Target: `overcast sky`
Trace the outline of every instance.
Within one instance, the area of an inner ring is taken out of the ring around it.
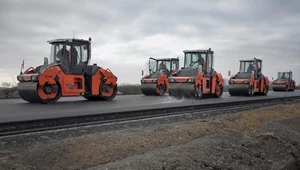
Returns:
[[[180,65],[183,66],[183,50],[192,49],[207,49],[211,47],[215,52],[215,70],[222,73],[224,77],[228,77],[228,70],[234,73],[238,71],[239,59],[250,59],[254,57],[259,57],[263,59],[263,73],[271,78],[276,76],[278,71],[287,71],[292,70],[298,85],[300,81],[300,0],[285,1],[273,0],[252,0],[244,1],[240,0],[232,1],[227,0],[219,1],[158,0],[146,1],[137,0],[111,1],[53,0],[49,1],[43,0],[0,0],[0,81],[12,81],[11,75],[16,77],[20,70],[20,63],[25,59],[25,67],[36,66],[43,63],[43,57],[49,57],[50,47],[46,40],[61,38],[72,38],[74,29],[76,38],[85,39],[92,38],[92,57],[91,64],[96,63],[104,68],[108,68],[118,77],[119,83],[140,83],[141,70],[146,68],[145,64],[149,57],[181,57]]]

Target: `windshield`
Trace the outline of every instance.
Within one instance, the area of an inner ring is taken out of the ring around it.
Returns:
[[[248,72],[246,73],[251,73],[252,72],[252,68],[254,68],[253,65],[253,61],[241,61],[240,64],[240,68],[239,72],[243,73]]]
[[[63,60],[68,57],[69,57],[70,45],[64,44],[60,43],[62,44],[51,44],[50,59],[50,63],[63,63]]]
[[[278,72],[277,79],[290,79],[290,75],[289,72]]]
[[[185,68],[189,68],[196,69],[209,72],[212,68],[213,60],[213,54],[209,53],[202,53],[196,52],[194,53],[185,53],[185,57],[184,66]]]
[[[206,62],[206,54],[204,53],[186,53],[185,56],[185,63],[184,67],[187,68],[195,68],[202,67],[202,64],[200,63]]]
[[[172,72],[173,71],[178,69],[179,65],[178,61],[172,60],[156,60],[152,58],[150,58],[149,62],[149,66],[150,74],[157,72],[168,73]]]
[[[74,67],[80,63],[87,63],[89,59],[88,55],[88,46],[85,44],[79,44],[73,45],[74,49],[73,47],[71,51],[71,44],[61,43],[54,43],[56,44],[51,44],[50,59],[50,63],[60,63],[66,66],[66,68],[71,69],[69,68]],[[71,58],[71,54],[72,52],[72,56]]]
[[[149,61],[149,68],[150,74],[155,73],[153,72],[157,72],[157,61],[154,59],[150,58]]]
[[[171,71],[177,71],[179,68],[179,61],[177,60],[173,60],[172,62],[172,66],[171,69],[172,67]]]

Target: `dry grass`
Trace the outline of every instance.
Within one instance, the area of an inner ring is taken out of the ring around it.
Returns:
[[[225,121],[226,125],[225,126],[226,129],[236,131],[241,131],[248,130],[256,132],[261,130],[262,126],[265,122],[274,121],[284,118],[288,117],[299,116],[300,114],[300,104],[294,104],[290,105],[279,105],[267,108],[265,108],[258,110],[254,112],[248,111],[243,113],[241,118],[236,120],[229,121]]]
[[[126,83],[122,83],[124,84],[119,84],[118,87],[118,91],[125,95],[128,95],[141,94],[141,89],[140,91],[141,87],[140,84],[134,84]]]
[[[26,162],[26,164],[37,165],[41,168],[50,169],[80,169],[122,159],[133,155],[145,153],[154,150],[171,146],[183,144],[204,136],[204,135],[220,133],[222,134],[234,131],[259,131],[262,127],[264,123],[288,117],[300,116],[300,104],[294,104],[292,105],[279,105],[255,111],[249,111],[228,116],[225,115],[207,122],[195,121],[176,124],[145,131],[132,131],[112,132],[93,134],[69,139],[53,144],[46,146],[41,146],[29,151],[5,158],[2,161],[6,159],[13,159],[15,163],[22,162]]]
[[[19,96],[18,92],[17,91],[17,87],[13,87],[9,88],[1,88],[0,91],[0,99],[7,98],[18,98]]]

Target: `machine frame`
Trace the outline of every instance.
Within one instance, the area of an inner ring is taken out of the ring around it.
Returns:
[[[82,96],[89,100],[110,100],[114,99],[117,93],[117,77],[108,69],[97,66],[97,64],[89,65],[88,64],[91,58],[91,38],[88,40],[76,39],[72,39],[58,39],[47,41],[51,45],[50,58],[50,64],[48,64],[48,58],[44,57],[44,64],[35,68],[33,67],[28,68],[23,74],[21,70],[21,74],[17,76],[18,82],[18,92],[23,100],[33,103],[39,102],[44,103],[53,103],[59,100],[63,96]],[[69,47],[69,50],[66,48]]]
[[[171,74],[179,69],[179,57],[175,58],[156,58],[150,57],[149,60],[148,64],[149,70],[149,75],[147,74],[144,76],[143,70],[142,73],[143,78],[141,80],[141,92],[145,95],[157,95],[162,96],[166,93],[168,93],[169,84],[168,79],[168,78]],[[160,70],[159,65],[159,64],[164,62],[164,63],[168,63],[165,68]],[[152,69],[153,64],[154,65],[154,69]]]
[[[269,90],[269,81],[268,77],[262,74],[262,60],[258,58],[255,58],[251,60],[239,60],[240,64],[239,72],[233,76],[231,76],[228,83],[229,83],[229,93],[231,96],[235,96],[246,95],[251,96],[255,94],[267,95],[267,94]],[[249,63],[247,66],[247,70],[246,68],[246,64]]]
[[[176,97],[185,97],[198,99],[210,96],[211,97],[215,97],[220,98],[223,93],[224,80],[221,74],[215,71],[213,67],[214,65],[214,50],[213,52],[210,47],[208,50],[183,50],[184,56],[184,66],[178,71],[172,74],[169,78],[169,95]]]
[[[272,90],[275,91],[294,91],[296,88],[296,83],[293,79],[293,72],[291,71],[287,72],[279,72],[277,73],[277,77],[272,83]],[[289,76],[286,78],[287,77],[282,77],[284,74]]]

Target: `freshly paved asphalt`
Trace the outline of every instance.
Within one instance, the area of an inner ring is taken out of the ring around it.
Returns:
[[[270,91],[267,96],[254,96],[250,97],[244,96],[232,97],[226,91],[221,98],[217,98],[196,100],[187,99],[179,100],[174,99],[167,95],[161,97],[157,96],[131,95],[120,95],[116,97],[113,101],[88,101],[81,97],[64,97],[60,99],[57,103],[48,105],[42,104],[31,104],[26,102],[21,99],[6,99],[0,100],[0,122],[6,122],[27,120],[40,119],[61,117],[81,115],[96,114],[123,111],[141,110],[144,109],[159,108],[179,106],[183,106],[216,103],[232,102],[237,101],[254,100],[262,98],[271,98],[289,96],[300,96],[300,91],[288,92],[276,92]]]

